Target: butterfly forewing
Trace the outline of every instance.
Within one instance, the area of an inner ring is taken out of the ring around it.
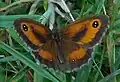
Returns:
[[[109,23],[108,18],[108,16],[104,15],[100,15],[100,16],[93,17],[82,20],[80,20],[76,21],[69,25],[64,29],[61,31],[63,32],[65,36],[63,37],[68,38],[73,38],[71,39],[79,44],[84,46],[84,45],[89,47],[89,46],[91,47],[95,45],[97,43],[98,43],[102,36],[106,30],[108,26],[108,21]]]
[[[23,39],[31,48],[36,49],[44,44],[47,40],[48,38],[49,40],[48,32],[49,34],[49,30],[43,25],[37,22],[27,18],[22,18],[15,20],[14,25],[14,26],[16,30]]]

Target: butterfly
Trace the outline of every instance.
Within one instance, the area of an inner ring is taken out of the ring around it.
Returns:
[[[14,27],[15,29],[27,44],[29,46],[33,49],[33,53],[35,56],[41,63],[46,65],[51,68],[58,69],[62,71],[72,70],[76,68],[78,68],[85,63],[86,63],[91,56],[93,51],[93,47],[101,40],[101,38],[107,29],[108,27],[109,21],[109,17],[106,15],[98,15],[100,16],[96,16],[81,20],[77,20],[68,25],[63,29],[58,29],[55,27],[51,30],[44,25],[38,22],[31,19],[25,18],[20,18],[15,20],[14,23]]]

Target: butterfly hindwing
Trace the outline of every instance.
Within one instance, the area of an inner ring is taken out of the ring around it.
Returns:
[[[67,71],[72,71],[74,69],[79,68],[82,64],[86,63],[91,56],[93,50],[92,49],[88,49],[83,47],[69,39],[62,41],[62,51],[64,55],[66,61],[62,64],[60,63],[59,62],[60,70]]]
[[[72,51],[70,54],[68,54],[67,58],[69,62],[70,66],[70,70],[79,68],[80,66],[88,62],[88,59],[90,59],[92,55],[93,50],[91,49],[89,49],[81,47],[77,50]]]

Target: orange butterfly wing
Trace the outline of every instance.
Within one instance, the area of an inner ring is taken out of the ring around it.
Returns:
[[[49,45],[44,47],[46,47],[44,50],[43,44],[44,45],[47,41],[47,43],[51,43],[51,41],[49,41],[51,38],[50,33],[51,31],[43,25],[38,22],[35,21],[27,18],[21,18],[16,20],[15,19],[14,26],[14,27],[19,34],[27,44],[29,46],[34,50],[35,50],[35,52],[33,51],[34,54],[36,54],[34,55],[38,57],[39,56],[43,59],[49,61],[54,59],[55,58],[53,54],[54,54],[53,51],[54,50],[50,48]],[[47,50],[45,50],[45,49],[47,48]]]
[[[78,43],[78,44],[90,47],[94,46],[94,45],[100,41],[101,37],[104,33],[106,30],[108,26],[107,26],[109,21],[108,20],[108,16],[104,15],[99,15],[101,16],[97,16],[89,18],[83,20],[79,20],[74,22],[66,27],[66,29],[63,29],[62,32],[63,32],[65,36],[63,37],[68,38],[72,38],[72,40]]]
[[[29,46],[34,49],[39,47],[43,45],[43,43],[45,43],[48,38],[48,35],[49,31],[44,25],[40,24],[37,22],[33,20],[25,18],[21,18],[16,20],[15,19],[14,26],[16,30]]]
[[[72,41],[67,45],[70,45],[72,48],[70,51],[68,51],[66,58],[70,64],[70,66],[72,69],[78,67],[82,64],[88,61],[88,60],[91,56],[93,50],[92,49],[93,46],[99,42],[102,36],[106,30],[108,26],[108,16],[102,15],[103,16],[98,16],[90,18],[88,18],[84,20],[76,21],[69,25],[64,29],[61,30],[61,31],[64,35],[65,40],[69,40],[70,42],[70,40]],[[67,48],[64,48],[66,46],[68,46],[66,45],[63,46],[64,50],[63,48],[63,51],[67,50]],[[77,45],[76,48],[73,48],[73,46],[73,45],[70,44],[73,44],[73,42],[76,46]],[[79,47],[77,47],[78,46],[79,44]]]

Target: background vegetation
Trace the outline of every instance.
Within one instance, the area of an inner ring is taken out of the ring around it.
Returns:
[[[119,67],[120,69],[120,0],[64,0],[33,0],[0,0],[0,82],[120,82],[120,72]],[[52,70],[54,69],[44,69],[43,67],[36,64],[34,59],[31,54],[31,49],[28,48],[28,47],[20,38],[17,34],[12,27],[13,27],[13,23],[15,19],[20,18],[31,18],[40,22],[43,24],[53,24],[55,20],[59,22],[58,24],[62,27],[63,27],[70,22],[77,19],[83,19],[81,18],[92,16],[99,14],[105,14],[109,15],[110,19],[110,20],[109,28],[106,34],[103,38],[102,43],[98,46],[96,46],[94,51],[94,55],[91,61],[89,62],[80,69],[78,71],[70,73],[64,73],[57,71]],[[55,11],[57,15],[55,17]]]

